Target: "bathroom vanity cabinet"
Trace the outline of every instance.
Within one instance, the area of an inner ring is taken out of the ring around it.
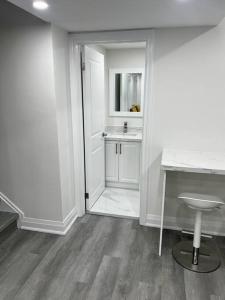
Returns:
[[[140,164],[140,149],[141,143],[137,141],[130,141],[110,140],[106,140],[105,144],[105,148],[106,174],[106,186],[109,186],[125,188],[139,189]]]

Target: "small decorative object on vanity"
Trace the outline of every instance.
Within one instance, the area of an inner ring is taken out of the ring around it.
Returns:
[[[131,108],[130,107],[130,112],[140,112],[140,105],[138,104],[133,104]]]

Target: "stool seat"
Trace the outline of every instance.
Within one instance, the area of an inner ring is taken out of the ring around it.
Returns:
[[[182,199],[189,207],[193,209],[206,210],[210,210],[221,206],[224,205],[224,201],[221,199],[219,197],[205,194],[191,193],[182,193],[178,195],[178,199]]]

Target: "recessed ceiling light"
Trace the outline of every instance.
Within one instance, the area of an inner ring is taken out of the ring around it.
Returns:
[[[43,10],[47,9],[49,6],[47,2],[43,1],[34,1],[33,3],[33,7],[36,9]]]

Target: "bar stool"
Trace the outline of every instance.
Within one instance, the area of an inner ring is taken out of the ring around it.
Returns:
[[[220,265],[220,260],[217,253],[216,249],[214,249],[201,243],[201,235],[202,213],[205,211],[210,211],[223,205],[224,205],[224,201],[217,197],[209,195],[193,193],[181,193],[178,197],[178,199],[182,199],[190,208],[196,210],[195,221],[194,233],[194,237],[193,241],[183,241],[176,244],[173,248],[172,253],[175,260],[179,264],[185,268],[195,272],[203,273],[207,273],[215,271]]]

